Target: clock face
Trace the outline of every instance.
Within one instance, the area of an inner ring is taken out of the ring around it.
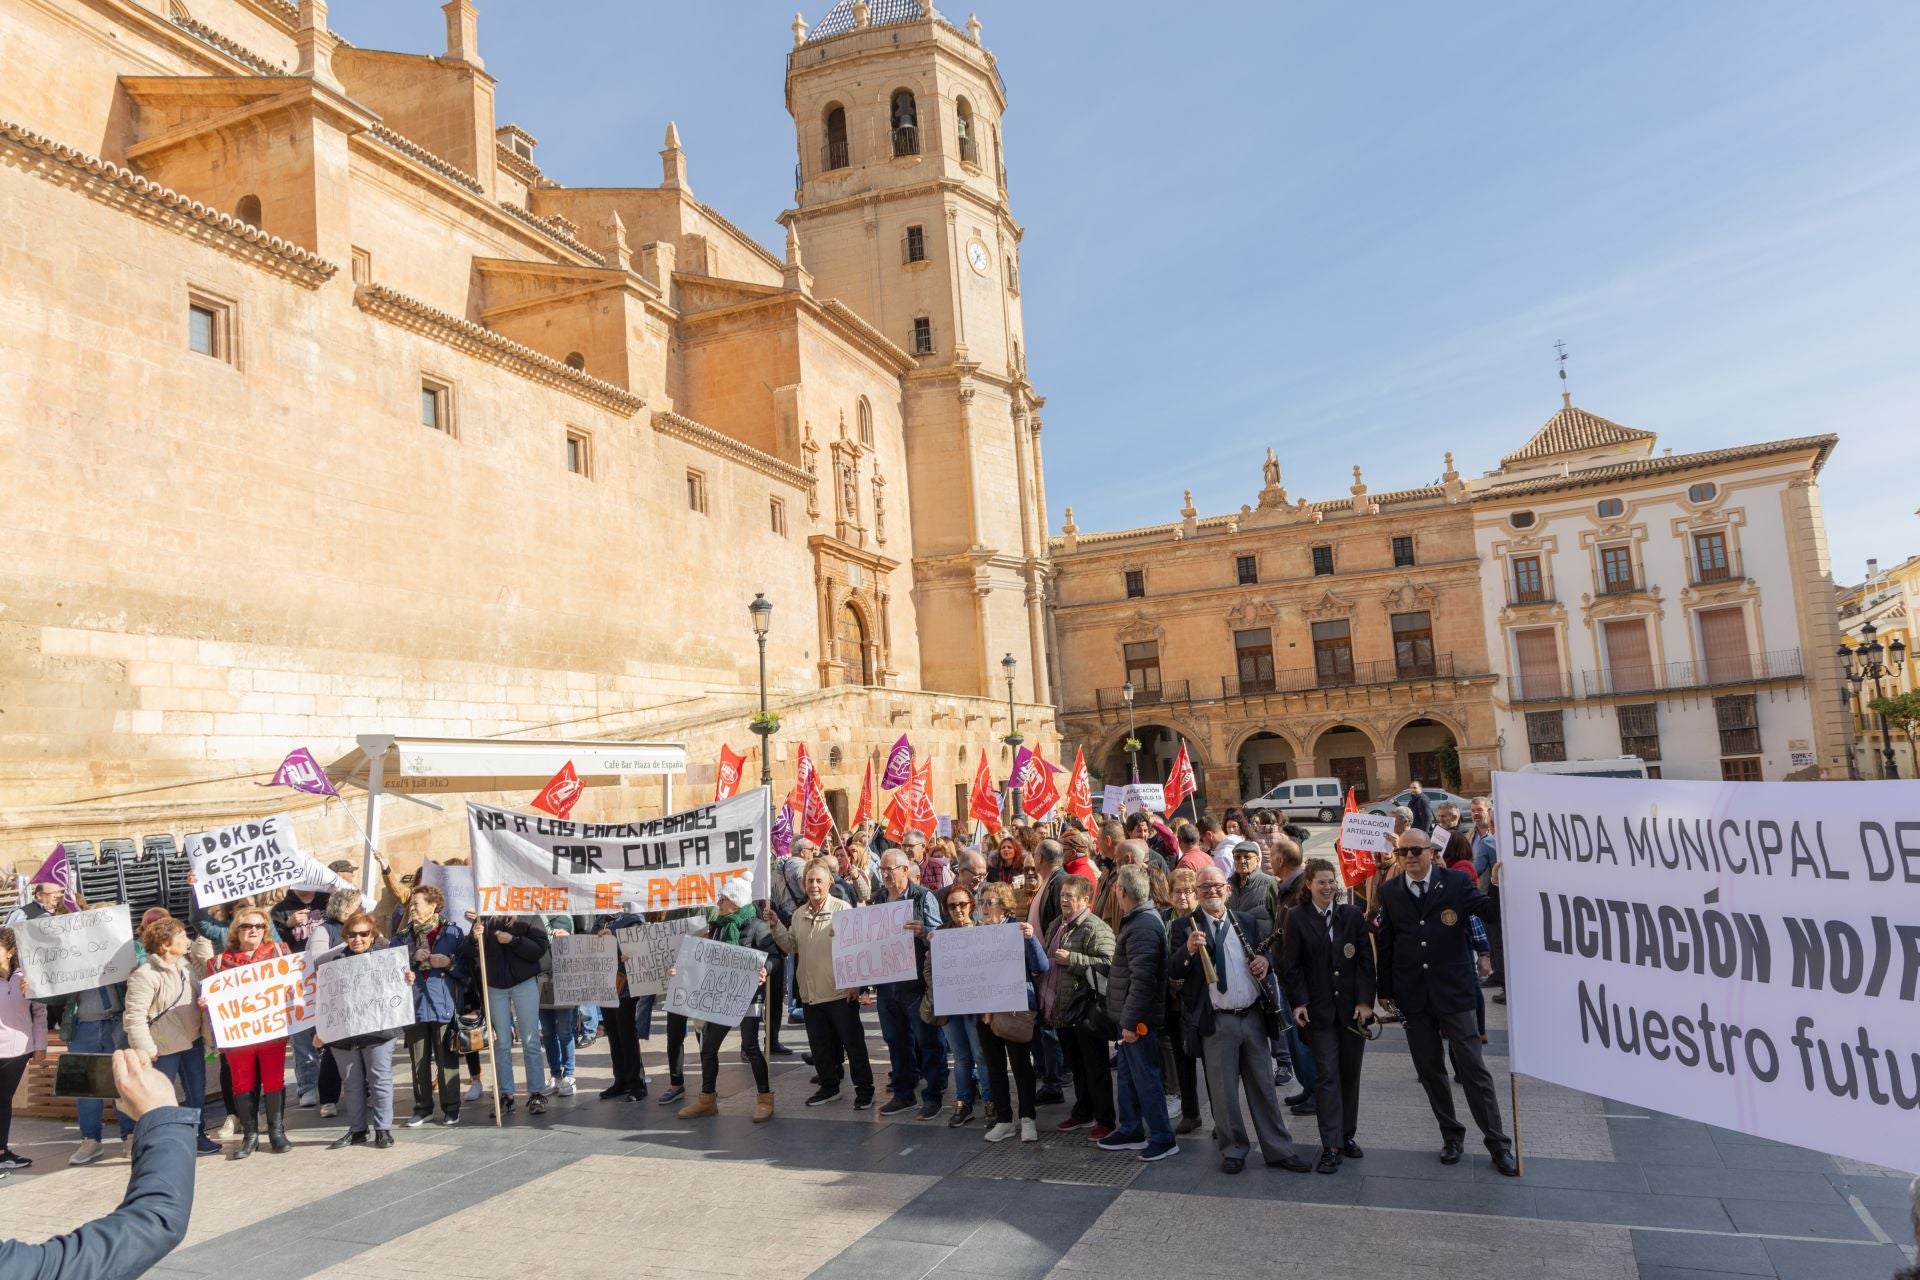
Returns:
[[[968,259],[973,269],[979,274],[983,276],[987,274],[989,259],[987,248],[982,242],[976,240],[969,243],[967,251]]]

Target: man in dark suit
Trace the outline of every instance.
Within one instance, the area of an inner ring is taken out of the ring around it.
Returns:
[[[1296,1155],[1271,1077],[1269,1017],[1278,1011],[1268,960],[1256,950],[1262,941],[1254,915],[1227,910],[1228,881],[1220,867],[1210,865],[1199,874],[1200,912],[1174,920],[1169,935],[1169,977],[1181,981],[1182,1029],[1186,1044],[1199,1047],[1207,1078],[1223,1172],[1238,1174],[1251,1148],[1239,1100],[1244,1091],[1267,1166],[1305,1173],[1310,1167]]]
[[[1492,1081],[1483,1059],[1475,1018],[1477,982],[1468,918],[1489,912],[1489,899],[1462,873],[1437,866],[1431,840],[1415,827],[1398,837],[1395,849],[1404,873],[1381,888],[1377,995],[1400,1009],[1409,1050],[1443,1135],[1442,1164],[1459,1162],[1465,1130],[1456,1117],[1441,1047],[1443,1039],[1497,1172],[1518,1177],[1510,1139],[1504,1132]]]
[[[1339,878],[1332,862],[1316,858],[1305,865],[1311,901],[1290,909],[1285,919],[1280,971],[1294,1024],[1307,1039],[1316,1069],[1317,1110],[1322,1150],[1316,1169],[1323,1174],[1335,1174],[1344,1158],[1362,1159],[1364,1153],[1355,1140],[1360,1076],[1366,1039],[1356,1032],[1367,1025],[1375,997],[1375,967],[1372,938],[1364,913],[1356,906],[1336,903]]]

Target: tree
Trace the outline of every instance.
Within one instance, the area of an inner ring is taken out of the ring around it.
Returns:
[[[1909,691],[1890,697],[1873,698],[1868,704],[1869,710],[1883,717],[1890,729],[1901,731],[1907,737],[1914,776],[1920,778],[1920,691]]]
[[[1457,794],[1461,790],[1462,782],[1458,752],[1455,746],[1450,742],[1441,746],[1435,753],[1436,763],[1442,775],[1444,786]]]

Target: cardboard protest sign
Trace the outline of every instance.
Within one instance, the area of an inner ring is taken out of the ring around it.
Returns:
[[[1920,1019],[1913,1016],[1920,983],[1920,784],[1912,782],[1721,783],[1502,773],[1495,780],[1513,1071],[1741,1132],[1911,1171],[1919,1169]]]
[[[1103,792],[1102,811],[1108,816],[1122,815],[1146,809],[1164,813],[1167,805],[1164,786],[1154,783],[1131,783],[1117,786],[1108,785]]]
[[[1343,816],[1338,845],[1349,850],[1359,850],[1381,854],[1391,853],[1393,849],[1395,819],[1392,815],[1353,811]]]
[[[584,1005],[611,1006],[620,1003],[615,981],[619,971],[618,942],[611,934],[604,938],[586,933],[552,938],[550,952],[554,1007],[566,1008]]]
[[[464,928],[468,927],[467,912],[478,913],[478,900],[471,865],[446,865],[423,860],[418,877],[418,884],[434,886],[439,889],[445,901],[442,916]]]
[[[414,1021],[414,1003],[407,979],[408,963],[404,949],[382,946],[360,955],[344,954],[315,969],[316,1008],[315,1023],[318,1039],[326,1044],[405,1026]]]
[[[691,935],[682,935],[674,966],[677,972],[668,982],[663,1011],[729,1027],[738,1026],[752,1005],[768,957],[759,950],[727,944]]]
[[[621,929],[615,933],[626,974],[628,994],[637,998],[649,995],[663,996],[667,988],[667,969],[673,966],[682,936],[703,933],[706,927],[706,921],[697,915],[654,923],[648,923]]]
[[[642,911],[713,905],[725,881],[748,875],[755,900],[768,895],[769,792],[760,787],[730,799],[659,818],[622,823],[577,822],[468,803],[474,876],[481,914],[597,914],[620,911],[627,905]]]
[[[832,915],[832,956],[836,988],[849,989],[917,978],[914,936],[904,930],[912,916],[913,902],[904,900],[836,912]]]
[[[134,969],[136,956],[128,908],[116,906],[23,920],[13,926],[25,977],[33,997],[59,996],[124,981]]]
[[[228,1049],[286,1037],[313,1024],[316,1010],[316,980],[305,955],[299,953],[273,958],[209,974],[200,987],[217,1048]]]
[[[330,890],[354,887],[300,850],[290,814],[280,814],[188,836],[185,844],[195,878],[196,903],[203,908],[290,886]]]
[[[1028,1008],[1023,935],[1017,922],[997,925],[939,929],[932,936],[932,991],[936,1016],[1023,1011]]]

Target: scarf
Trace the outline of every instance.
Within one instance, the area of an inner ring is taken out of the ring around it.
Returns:
[[[717,940],[732,945],[739,945],[740,934],[744,925],[757,917],[754,905],[750,903],[727,915],[716,915],[714,922],[715,929],[713,935]]]

